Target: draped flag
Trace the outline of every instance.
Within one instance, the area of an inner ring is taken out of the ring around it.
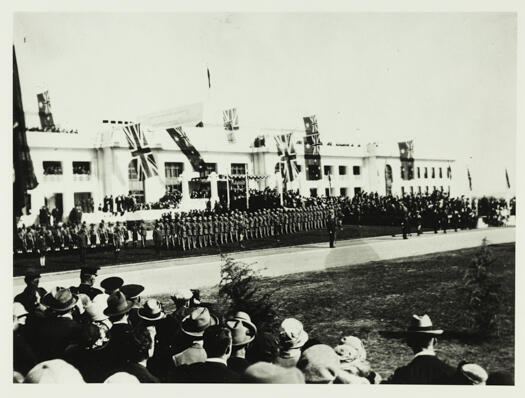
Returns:
[[[472,184],[471,175],[469,170],[467,167],[467,175],[469,184],[469,188],[471,192],[472,190]]]
[[[398,143],[400,154],[400,158],[402,169],[402,180],[412,180],[414,177],[414,149],[413,140]]]
[[[167,131],[172,139],[173,139],[180,149],[188,159],[194,171],[200,172],[204,172],[206,169],[206,164],[200,154],[192,144],[181,126],[173,128],[168,128]]]
[[[239,122],[238,118],[237,109],[235,108],[231,108],[233,109],[224,110],[223,113],[224,128],[229,131],[238,130],[239,128]]]
[[[34,189],[39,185],[35,175],[29,149],[27,142],[25,119],[22,100],[20,84],[15,51],[13,46],[13,163],[14,171],[13,194],[13,214],[16,218],[21,215],[22,209],[25,205],[25,196],[28,190]]]
[[[137,159],[137,170],[141,180],[155,176],[158,176],[158,168],[155,159],[139,123],[128,125],[123,128],[131,153],[133,159]]]
[[[53,119],[51,110],[51,106],[49,93],[50,92],[46,91],[37,95],[37,98],[39,110],[39,115],[42,129],[47,130],[54,129],[55,127]]]
[[[280,165],[281,173],[283,177],[286,182],[290,182],[294,180],[299,172],[298,167],[296,160],[296,154],[295,149],[293,145],[292,138],[292,133],[285,134],[277,135],[274,137],[276,142],[278,154],[280,157]]]
[[[505,171],[506,181],[508,189],[512,188],[511,187],[508,173],[507,169],[506,168]]]
[[[320,140],[318,126],[316,117],[314,114],[313,116],[303,117],[305,128],[306,136],[304,139],[304,148],[305,164],[307,171],[307,179],[312,180],[317,180],[321,179],[321,162],[320,147],[322,144]]]

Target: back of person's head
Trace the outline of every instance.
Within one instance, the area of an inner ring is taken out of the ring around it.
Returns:
[[[127,358],[132,362],[140,362],[149,358],[149,352],[152,347],[153,343],[150,332],[147,329],[142,323],[138,323],[129,333],[126,334]]]
[[[261,332],[256,335],[254,341],[250,345],[247,350],[246,357],[251,363],[255,363],[260,361],[274,363],[279,354],[279,340],[276,335],[269,332]]]
[[[230,329],[224,326],[218,325],[208,327],[204,332],[203,339],[203,347],[207,354],[208,358],[216,358],[225,356],[229,356],[231,353],[232,342],[232,338]]]
[[[55,384],[72,383],[84,383],[84,380],[77,369],[63,360],[59,359],[54,359],[47,361],[41,362],[31,369],[25,377],[24,383],[35,384],[50,384],[57,383]]]
[[[261,361],[249,366],[245,371],[243,375],[243,382],[248,383],[282,384],[305,384],[305,378],[301,371],[295,367],[291,368],[286,368],[270,363]]]
[[[297,364],[297,368],[301,370],[305,376],[306,383],[333,383],[341,372],[340,362],[339,358],[333,349],[326,345],[320,344],[318,345],[314,345],[303,352],[300,359]]]
[[[407,345],[411,348],[416,352],[420,351],[431,346],[435,338],[436,337],[430,334],[417,333],[407,335],[406,341]]]
[[[81,348],[86,349],[91,349],[97,347],[97,342],[101,339],[102,335],[100,328],[96,325],[92,324],[88,324],[83,326],[79,333],[78,339],[78,343]]]

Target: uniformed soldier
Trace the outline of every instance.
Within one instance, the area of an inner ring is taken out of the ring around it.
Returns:
[[[108,247],[114,247],[114,227],[112,223],[110,222],[107,227],[107,231]]]
[[[36,235],[35,246],[36,252],[39,254],[40,264],[41,267],[45,267],[46,259],[47,246],[44,231],[41,229],[36,231]]]
[[[401,203],[400,208],[401,221],[402,233],[403,239],[408,239],[408,210],[405,204]]]
[[[96,248],[97,236],[95,229],[95,225],[96,224],[92,223],[90,225],[89,235],[90,239],[90,248]]]
[[[196,222],[196,231],[197,235],[196,238],[198,247],[200,248],[204,247],[204,224],[201,216],[198,216]]]
[[[336,235],[337,228],[339,227],[339,222],[336,218],[335,211],[331,210],[329,213],[329,216],[327,222],[327,228],[329,236],[329,242],[330,248],[334,248],[335,247]]]
[[[104,248],[106,245],[106,244],[107,238],[106,240],[107,233],[105,230],[105,226],[103,220],[102,220],[97,229],[100,245],[100,246]]]
[[[218,246],[219,244],[220,225],[219,224],[219,217],[220,216],[214,215],[212,221],[213,231],[213,235],[214,245]]]
[[[131,227],[131,231],[132,243],[133,248],[135,248],[138,246],[139,234],[138,228],[135,222],[134,222]]]
[[[127,244],[129,239],[129,231],[127,227],[126,222],[123,222],[120,230],[120,234],[122,238],[123,247],[127,248]]]
[[[154,227],[153,234],[153,239],[156,255],[160,258],[162,243],[162,235],[161,231],[160,226],[157,222]]]
[[[99,294],[103,293],[101,290],[93,287],[94,286],[97,275],[100,268],[96,266],[91,265],[82,267],[80,271],[80,285],[76,287],[74,286],[70,287],[70,289],[73,294],[85,294],[92,300]]]
[[[35,230],[31,227],[29,227],[26,232],[25,237],[26,247],[27,252],[30,253],[35,249],[35,238],[36,238],[35,234]]]
[[[230,214],[227,221],[228,221],[228,227],[227,225],[228,235],[227,239],[230,243],[234,243],[236,240],[236,238],[237,222],[235,218],[235,213],[230,213]]]
[[[141,222],[140,229],[141,247],[144,248],[145,248],[146,244],[147,231],[146,226],[144,222]]]
[[[422,217],[419,211],[417,211],[416,214],[415,218],[416,222],[417,234],[418,236],[422,234],[423,233],[422,228]]]
[[[83,226],[81,226],[79,232],[77,236],[77,244],[79,248],[80,260],[81,264],[84,265],[86,264],[86,252],[89,245],[88,238],[88,234],[86,228]]]
[[[177,237],[177,233],[176,222],[173,218],[169,223],[169,237],[170,235],[169,243],[172,248],[174,248],[176,247]]]
[[[113,230],[113,241],[114,253],[115,257],[118,257],[120,253],[122,242],[122,233],[120,225],[120,222],[117,221],[115,226]]]
[[[133,326],[137,325],[137,323],[141,320],[138,315],[138,311],[142,306],[142,300],[141,293],[145,290],[144,286],[136,284],[128,284],[121,286],[119,290],[123,293],[127,300],[132,301],[132,307],[129,313],[128,322]]]
[[[54,242],[53,235],[51,231],[51,227],[48,228],[47,229],[45,225],[43,227],[46,244],[47,248],[46,249],[47,251],[51,251],[52,250],[54,246]]]

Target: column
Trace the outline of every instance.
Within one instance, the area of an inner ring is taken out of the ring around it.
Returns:
[[[213,206],[216,202],[220,201],[219,200],[218,191],[218,177],[216,172],[212,172],[209,176],[210,188],[211,192],[211,196],[210,200]]]

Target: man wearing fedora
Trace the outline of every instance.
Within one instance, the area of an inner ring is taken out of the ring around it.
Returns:
[[[68,289],[60,287],[55,287],[43,297],[41,303],[46,308],[44,317],[36,317],[26,324],[29,332],[28,339],[39,361],[43,361],[56,358],[60,358],[64,355],[66,347],[73,343],[76,337],[81,329],[81,325],[73,319],[72,311],[77,304],[78,298]]]
[[[125,295],[126,299],[131,301],[132,307],[129,313],[129,322],[132,326],[137,323],[139,319],[137,313],[139,309],[142,305],[142,300],[141,295],[145,288],[144,286],[137,284],[128,284],[121,286],[119,290]]]
[[[106,360],[107,370],[111,371],[120,368],[124,363],[126,359],[126,335],[131,331],[131,326],[128,321],[128,316],[129,312],[134,305],[121,291],[117,291],[107,298],[107,306],[103,313],[108,316],[112,325],[110,331],[110,341],[104,349],[104,356]]]
[[[93,287],[94,286],[97,275],[100,268],[96,266],[83,266],[80,271],[80,285],[76,287],[69,287],[73,294],[85,294],[92,300],[99,294],[103,293],[101,290]]]
[[[255,338],[257,331],[256,325],[252,323],[249,315],[245,312],[239,311],[232,317],[226,321],[226,326],[231,330],[232,338],[232,353],[227,362],[228,368],[240,374],[242,374],[246,368],[251,364],[246,358],[246,352],[249,345]]]
[[[395,370],[394,375],[386,382],[390,384],[448,384],[455,373],[455,369],[445,363],[436,357],[434,349],[437,342],[437,337],[443,333],[443,330],[434,327],[429,316],[426,314],[422,316],[414,315],[408,328],[406,336],[407,340],[407,344],[412,350],[414,354],[413,360],[408,364]]]
[[[203,337],[204,347],[207,354],[207,358],[205,362],[200,362],[189,365],[180,366],[180,381],[188,383],[241,383],[241,376],[227,367],[227,361],[231,354],[232,348],[232,338],[231,331],[227,326],[214,325],[205,329]]]

